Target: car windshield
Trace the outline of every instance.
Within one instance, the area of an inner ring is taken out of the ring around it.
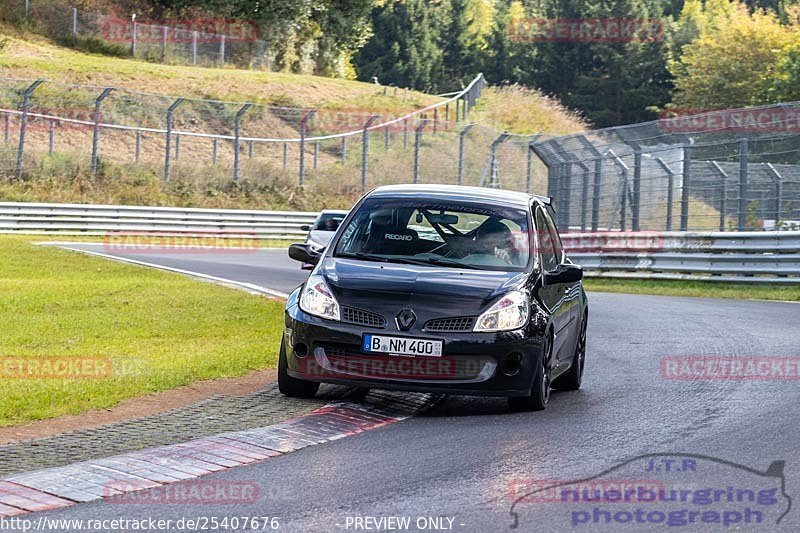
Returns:
[[[336,231],[346,215],[344,214],[329,214],[323,213],[317,219],[312,229],[316,231],[328,231],[332,232]]]
[[[365,260],[400,263],[426,264],[445,267],[508,271],[522,271],[527,264],[530,256],[530,237],[528,215],[525,210],[508,207],[474,203],[432,201],[423,199],[405,199],[391,200],[374,198],[365,201],[349,223],[338,242],[334,253],[335,257],[350,257]]]

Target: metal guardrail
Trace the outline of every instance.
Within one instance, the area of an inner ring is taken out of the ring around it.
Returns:
[[[294,239],[304,237],[306,232],[300,230],[300,226],[312,223],[317,216],[316,212],[289,212],[273,211],[151,207],[102,205],[0,202],[0,233],[52,234],[102,236],[114,232],[142,232],[163,234],[212,233],[217,237],[231,235],[270,239]]]
[[[562,234],[565,249],[574,262],[583,266],[588,277],[603,277],[649,279],[684,279],[754,283],[800,283],[800,231],[726,232],[613,232],[567,233]],[[169,235],[192,234],[270,239],[301,239],[306,235],[299,227],[313,222],[318,213],[270,211],[70,204],[0,202],[0,233],[48,234],[102,236],[123,232]]]
[[[618,278],[723,281],[751,283],[800,283],[800,231],[766,231],[762,232],[629,232],[573,233],[563,234],[564,246],[574,263],[582,265],[589,276]]]

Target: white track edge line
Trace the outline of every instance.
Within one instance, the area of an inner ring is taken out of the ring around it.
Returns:
[[[289,295],[285,293],[250,283],[237,281],[229,279],[177,268],[112,255],[99,252],[84,250],[67,246],[58,245],[63,249],[100,257],[111,260],[177,273],[217,283],[231,285],[252,292],[282,299],[287,299]],[[70,243],[71,246],[76,243]]]

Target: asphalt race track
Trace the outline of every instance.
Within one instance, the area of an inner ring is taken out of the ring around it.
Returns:
[[[800,395],[796,365],[792,378],[687,380],[665,379],[660,371],[664,356],[800,356],[800,308],[797,304],[590,293],[590,317],[585,385],[580,392],[554,393],[546,412],[510,414],[503,399],[449,397],[426,414],[380,429],[203,478],[258,482],[262,489],[257,503],[245,505],[116,505],[101,501],[34,515],[52,518],[146,518],[173,519],[218,516],[280,516],[280,531],[366,531],[379,525],[364,518],[410,517],[408,530],[503,531],[515,526],[522,531],[719,531],[728,527],[745,531],[800,531]],[[306,275],[280,249],[238,254],[138,254],[125,257],[290,292]],[[610,494],[604,502],[573,502],[531,491],[580,479],[605,487],[641,486],[698,490],[710,488],[712,500],[650,501],[640,493],[637,501],[614,501]],[[94,246],[75,244],[69,248],[103,251]],[[747,494],[766,494],[750,502]],[[381,522],[387,531],[397,522]],[[668,514],[675,522],[672,526],[663,521]]]

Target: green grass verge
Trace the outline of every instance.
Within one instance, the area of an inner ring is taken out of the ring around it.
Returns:
[[[0,236],[0,322],[4,326],[0,339],[0,358],[19,357],[89,357],[110,358],[111,376],[98,379],[1,379],[4,394],[0,395],[0,427],[112,406],[124,399],[186,385],[199,380],[243,375],[249,371],[275,366],[282,324],[283,303],[198,281],[183,276],[114,262],[53,248],[33,245],[31,236]]]
[[[658,295],[721,298],[796,301],[800,301],[800,285],[787,286],[775,284],[755,285],[705,281],[635,280],[623,280],[604,278],[588,278],[584,280],[584,285],[587,291]]]

